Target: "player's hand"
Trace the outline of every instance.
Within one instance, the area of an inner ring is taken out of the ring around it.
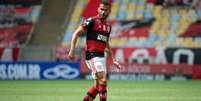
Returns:
[[[70,51],[67,57],[68,60],[73,61],[75,60],[75,55],[73,51]]]
[[[122,69],[122,67],[118,61],[114,60],[113,59],[113,63],[118,69]]]

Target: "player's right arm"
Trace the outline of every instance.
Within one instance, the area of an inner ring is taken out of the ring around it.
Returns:
[[[85,30],[84,30],[83,26],[80,25],[75,31],[73,34],[71,41],[69,54],[68,55],[68,59],[70,60],[74,60],[75,56],[75,53],[74,53],[77,41],[78,37],[82,34],[83,34]]]
[[[74,60],[75,56],[75,52],[74,54],[76,44],[77,42],[78,37],[82,34],[88,30],[86,29],[88,29],[93,26],[93,21],[90,17],[89,19],[85,20],[75,31],[73,34],[71,42],[70,49],[68,56],[69,61],[70,60]]]

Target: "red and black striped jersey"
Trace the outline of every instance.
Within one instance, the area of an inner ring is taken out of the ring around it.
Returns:
[[[106,43],[109,39],[110,34],[111,30],[111,25],[104,20],[100,19],[100,17],[98,16],[94,16],[96,17],[92,17],[87,19],[81,24],[86,31],[87,35],[86,42],[86,51],[89,52],[94,52],[103,53],[104,55],[104,51],[106,47]]]

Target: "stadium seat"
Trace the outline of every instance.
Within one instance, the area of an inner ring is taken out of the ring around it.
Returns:
[[[111,10],[111,16],[110,14],[109,19],[116,19],[117,13],[118,15],[119,4],[116,2],[114,2],[112,7]]]
[[[41,5],[32,5],[22,6],[24,5],[19,6],[19,5],[17,6],[13,4],[8,4],[10,5],[1,5],[0,8],[0,12],[1,16],[0,21],[0,28],[4,30],[4,34],[6,33],[10,33],[7,38],[3,39],[5,40],[0,42],[1,46],[3,45],[5,48],[6,46],[7,45],[12,47],[12,45],[15,46],[20,45],[26,42],[27,38],[28,35],[32,32],[33,24],[35,24],[37,20],[41,9]],[[8,31],[7,29],[13,29],[13,32]],[[12,33],[16,34],[14,35],[15,37],[11,36],[13,35]]]
[[[181,7],[165,8],[163,6],[152,3],[147,2],[147,0],[113,0],[113,4],[112,8],[110,17],[109,15],[109,20],[113,21],[113,20],[117,21],[122,20],[133,20],[146,19],[155,18],[155,20],[151,26],[150,25],[149,35],[145,41],[145,39],[135,38],[127,38],[127,39],[119,37],[112,37],[114,40],[111,41],[112,46],[120,46],[122,47],[126,45],[127,46],[147,46],[145,47],[154,46],[161,46],[163,45],[169,47],[174,46],[193,47],[198,46],[198,38],[197,41],[189,38],[189,39],[178,38],[182,33],[186,31],[189,25],[195,22],[199,19],[199,16],[201,19],[201,13],[190,8]],[[71,17],[71,19],[69,25],[67,29],[66,34],[70,34],[81,21],[80,16],[82,10],[75,10]],[[75,8],[79,9],[83,9],[86,4],[87,4],[86,0],[82,0],[77,2],[77,4]],[[64,40],[66,41],[72,35],[66,35],[66,36]],[[182,45],[181,46],[183,40],[184,41],[186,42]],[[83,42],[81,38],[80,42]],[[173,43],[175,42],[176,44]]]

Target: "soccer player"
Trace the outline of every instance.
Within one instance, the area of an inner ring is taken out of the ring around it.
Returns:
[[[106,20],[110,13],[111,9],[111,4],[107,1],[101,1],[98,8],[98,15],[87,19],[77,28],[73,34],[71,42],[70,52],[69,50],[68,58],[69,60],[73,60],[75,56],[74,50],[75,50],[76,45],[78,36],[82,34],[82,33],[86,33],[87,35],[86,40],[86,62],[87,66],[92,72],[92,76],[94,80],[94,85],[88,90],[87,94],[83,99],[83,101],[93,101],[96,97],[97,94],[99,94],[100,101],[106,101],[107,99],[107,87],[106,68],[106,61],[104,55],[104,51],[106,51],[112,59],[114,65],[119,69],[121,68],[120,64],[114,59],[109,43],[109,38],[111,30],[111,25],[108,24]]]

